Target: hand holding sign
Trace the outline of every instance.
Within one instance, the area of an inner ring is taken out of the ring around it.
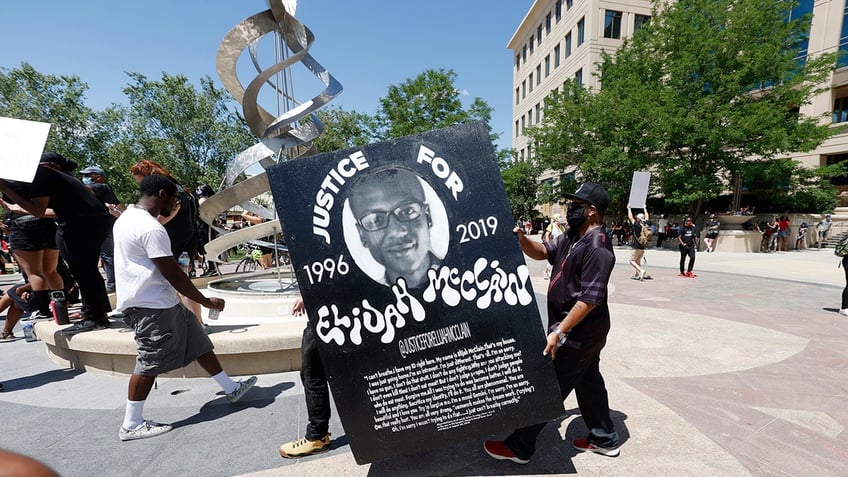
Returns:
[[[0,117],[0,165],[0,178],[26,182],[31,182],[34,177],[46,142],[50,127],[50,123],[44,123],[10,118]]]
[[[651,174],[652,173],[643,171],[634,171],[633,176],[629,200],[629,206],[638,209],[645,209]]]

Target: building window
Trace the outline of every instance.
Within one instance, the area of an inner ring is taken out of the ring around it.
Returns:
[[[579,20],[577,24],[577,47],[581,46],[584,42],[585,38],[585,17]]]
[[[583,84],[583,77],[582,68],[576,71],[575,76],[575,81],[578,86],[582,86]]]
[[[604,38],[621,39],[621,29],[622,11],[606,10],[605,14],[604,33]]]
[[[848,122],[848,96],[844,97],[836,98],[834,102],[834,106],[832,116],[832,123],[841,123]]]
[[[534,78],[533,73],[530,73],[529,78],[529,92],[532,93],[534,87],[533,78]]]
[[[539,25],[537,28],[537,42],[540,46],[542,42],[542,25]]]
[[[555,46],[554,51],[554,68],[557,68],[560,64],[560,52],[561,48],[559,44]]]
[[[528,127],[532,127],[533,125],[533,113],[532,108],[530,111],[529,109],[527,114],[528,120]]]
[[[522,63],[526,63],[527,51],[527,46],[525,45],[522,50]]]
[[[521,120],[521,132],[523,136],[523,134],[526,128],[526,119],[524,115],[522,115]]]
[[[551,31],[552,20],[552,16],[549,12],[546,17],[545,27],[545,31],[546,35],[549,35]]]
[[[650,23],[651,17],[646,15],[635,14],[634,23],[634,32],[640,30],[646,26]]]
[[[845,11],[843,17],[842,26],[839,44],[839,52],[843,54],[839,59],[837,63],[837,67],[841,67],[848,66],[848,2],[846,2]]]
[[[530,37],[529,46],[529,53],[531,56],[534,52],[534,45],[535,37],[533,36]]]
[[[562,16],[562,0],[557,0],[555,4],[555,19],[557,23],[561,20]]]
[[[541,68],[541,64],[538,64],[536,70],[536,85],[539,85],[541,82],[542,77]]]
[[[516,105],[519,104],[520,98],[520,93],[519,88],[516,88],[515,91],[515,101]]]
[[[526,80],[524,81],[522,81],[522,99],[526,98],[527,89],[526,86]]]
[[[566,0],[566,9],[569,10],[573,7],[573,0]]]
[[[806,15],[812,15],[814,4],[814,0],[799,0],[797,6],[793,7],[790,11],[787,19],[788,21],[797,20]],[[802,63],[805,62],[808,53],[809,39],[809,31],[806,36],[799,41],[799,50],[796,59]],[[843,26],[843,32],[844,30],[844,24]]]
[[[519,53],[517,56],[516,54],[515,65],[516,69],[518,69],[520,68],[521,56]]]
[[[515,136],[517,137],[520,135],[519,122],[517,119],[515,122]]]
[[[544,60],[545,66],[545,77],[547,78],[550,74],[550,66],[551,64],[550,59],[550,55],[547,55]]]
[[[570,31],[565,37],[565,58],[571,57],[570,56],[572,52],[572,34]]]
[[[536,104],[535,109],[536,119],[538,123],[541,123],[541,108],[540,104]]]

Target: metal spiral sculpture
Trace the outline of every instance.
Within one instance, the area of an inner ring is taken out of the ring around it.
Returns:
[[[235,184],[236,179],[249,167],[258,163],[264,168],[279,162],[315,153],[311,141],[321,134],[323,126],[314,112],[341,93],[342,87],[335,78],[308,53],[314,41],[314,34],[295,18],[296,0],[269,0],[270,9],[256,14],[237,24],[222,40],[217,53],[217,71],[225,87],[242,106],[244,116],[251,130],[259,139],[258,143],[242,152],[229,164],[222,186],[227,187],[205,201],[200,208],[201,219],[222,234],[205,245],[207,256],[219,262],[222,252],[242,243],[251,242],[270,247],[275,244],[261,242],[260,238],[277,234],[282,230],[275,211],[250,200],[270,190],[267,174],[263,172]],[[294,63],[301,63],[324,84],[324,90],[306,102],[299,102],[293,97],[290,76],[284,73]],[[236,205],[270,221],[231,232],[213,225],[214,218]],[[263,69],[258,58],[259,43],[267,35],[272,35],[279,44],[281,56],[273,66]],[[236,70],[238,58],[246,49],[257,74],[245,88],[239,79]],[[262,87],[271,87],[276,94],[279,109],[286,110],[276,117],[258,104],[258,96]]]

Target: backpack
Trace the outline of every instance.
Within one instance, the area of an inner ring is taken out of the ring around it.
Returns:
[[[639,244],[643,246],[647,246],[651,241],[653,237],[653,232],[649,224],[643,222],[640,226],[640,234],[638,238]]]
[[[841,237],[835,246],[834,250],[834,254],[839,257],[843,257],[848,256],[848,234]]]

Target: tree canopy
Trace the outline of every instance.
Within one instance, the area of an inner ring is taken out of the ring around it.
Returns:
[[[620,205],[625,199],[633,170],[651,170],[653,193],[664,196],[666,205],[696,214],[704,202],[713,199],[729,189],[749,158],[764,160],[764,167],[792,152],[813,150],[835,131],[818,118],[799,115],[800,108],[826,87],[826,78],[836,64],[836,54],[801,55],[810,29],[810,15],[786,20],[790,3],[767,0],[691,0],[661,4],[649,24],[625,41],[614,54],[604,54],[598,73],[603,87],[596,93],[581,92],[572,85],[547,104],[543,123],[529,132],[542,165],[557,170],[576,170],[584,177],[610,185],[611,195]],[[796,164],[791,174],[800,174],[800,167]]]
[[[19,68],[8,70],[0,68],[0,115],[52,123],[47,149],[59,152],[83,166],[96,164],[104,169],[119,198],[125,202],[135,201],[138,188],[129,173],[130,167],[142,158],[155,161],[163,165],[186,186],[192,187],[205,182],[217,188],[229,162],[240,152],[256,142],[239,112],[238,106],[226,90],[216,87],[210,77],[201,78],[199,88],[191,84],[185,76],[164,74],[157,81],[138,73],[128,72],[129,82],[123,91],[128,100],[126,104],[114,104],[97,112],[85,106],[85,92],[89,86],[77,77],[44,75],[25,63]],[[478,120],[489,121],[492,108],[480,98],[474,98],[466,108],[455,82],[457,77],[453,70],[428,70],[398,85],[389,86],[387,95],[379,100],[378,113],[373,116],[330,106],[317,112],[324,126],[324,133],[315,140],[315,148],[322,153]],[[503,161],[510,151],[498,151],[499,159]],[[490,132],[493,142],[498,138]]]

